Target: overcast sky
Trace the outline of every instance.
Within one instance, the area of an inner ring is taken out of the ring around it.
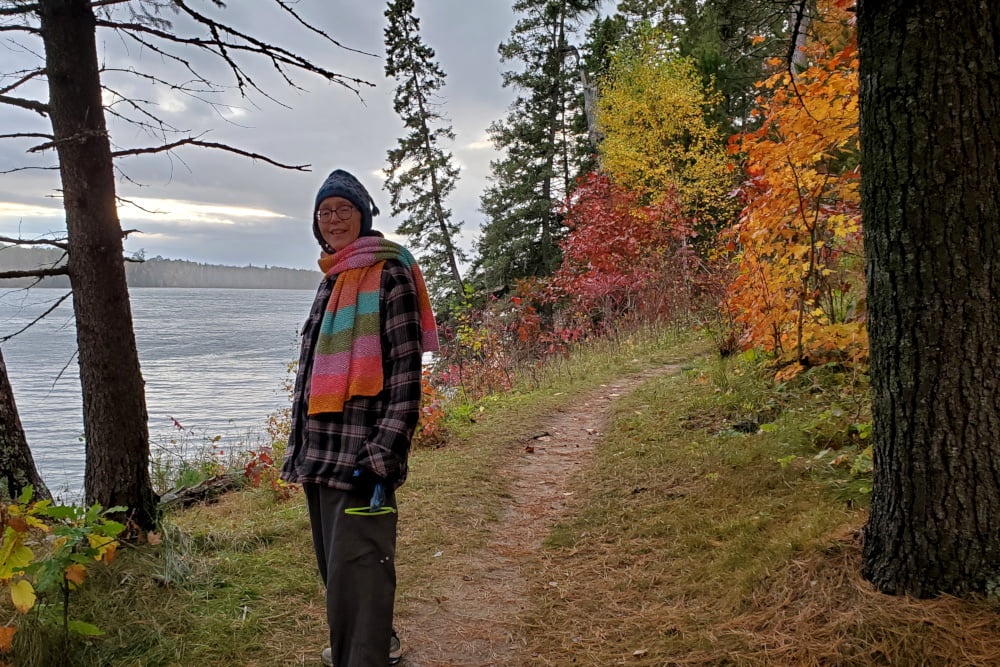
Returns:
[[[349,47],[377,55],[373,57],[337,49],[295,23],[290,17],[260,0],[251,3],[235,2],[215,14],[271,43],[295,50],[326,68],[377,84],[358,95],[305,74],[294,77],[304,92],[282,85],[267,62],[258,61],[247,68],[284,107],[259,96],[249,102],[231,94],[223,101],[231,107],[220,111],[159,86],[149,87],[124,74],[105,77],[119,90],[155,102],[157,111],[174,126],[196,134],[208,130],[203,140],[224,142],[292,164],[312,164],[310,173],[287,171],[229,154],[189,147],[168,155],[123,158],[117,162],[129,180],[118,179],[118,193],[154,213],[123,205],[119,212],[123,228],[142,230],[126,240],[126,252],[145,250],[147,255],[233,265],[245,264],[314,268],[318,250],[310,232],[309,217],[315,193],[329,171],[340,167],[355,173],[369,189],[384,214],[375,219],[375,227],[390,234],[395,228],[381,170],[403,127],[392,108],[394,83],[383,76],[384,3],[367,0],[303,0],[293,5],[307,21]],[[443,106],[457,137],[450,149],[463,172],[451,202],[454,221],[464,221],[462,246],[470,247],[483,221],[477,207],[495,153],[485,133],[489,124],[505,115],[515,93],[502,88],[497,45],[508,37],[515,20],[510,0],[415,0],[424,41],[436,51],[437,60],[447,75]],[[0,235],[33,238],[64,231],[57,172],[33,170],[0,175]],[[106,68],[129,68],[177,77],[182,75],[157,55],[99,29],[99,50]],[[0,172],[27,165],[55,165],[54,151],[32,156],[24,152],[38,140],[4,139],[0,141]],[[0,133],[50,131],[46,120],[27,110],[0,105]],[[0,70],[10,72],[36,65],[38,44],[5,40],[0,43]],[[112,140],[117,150],[156,144],[133,127],[111,124]],[[219,64],[208,61],[204,69],[228,84],[233,80]],[[44,88],[25,88],[17,94],[44,99]],[[15,80],[0,78],[0,89]],[[209,13],[210,2],[198,8]]]

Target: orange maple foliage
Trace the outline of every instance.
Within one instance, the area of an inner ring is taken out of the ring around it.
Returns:
[[[6,652],[10,650],[12,645],[12,640],[18,629],[16,626],[0,626],[0,652]]]
[[[739,191],[746,206],[725,239],[737,265],[737,276],[728,292],[725,305],[745,328],[744,345],[764,347],[784,360],[811,363],[833,359],[850,362],[861,362],[867,355],[858,160],[858,66],[853,16],[847,0],[821,0],[814,33],[805,48],[806,68],[792,75],[781,58],[769,63],[778,71],[757,85],[761,92],[754,115],[762,120],[759,129],[730,138],[730,154],[744,154],[747,179]]]
[[[67,567],[65,571],[65,577],[67,581],[78,586],[83,584],[86,577],[86,569],[83,565],[76,563]]]

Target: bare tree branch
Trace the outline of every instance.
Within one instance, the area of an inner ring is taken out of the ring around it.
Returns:
[[[68,247],[65,239],[25,239],[1,236],[0,237],[0,241],[17,245],[47,245],[57,247],[66,250]]]
[[[0,32],[12,32],[17,31],[22,32],[26,32],[34,34],[40,34],[40,31],[36,28],[30,26],[16,25],[7,25],[5,26],[0,26]]]
[[[53,136],[51,134],[39,133],[14,133],[12,134],[0,134],[0,139],[25,138],[40,138],[52,140]]]
[[[0,171],[0,175],[4,175],[18,172],[22,171],[37,170],[57,170],[60,168],[57,166],[50,166],[46,167],[36,166],[26,166],[24,167],[18,167],[6,170]]]
[[[54,388],[56,384],[61,378],[72,362],[79,354],[79,346],[77,348],[57,375],[53,381],[52,386]]]
[[[214,85],[211,81],[200,74],[192,65],[188,60],[174,54],[170,53],[130,31],[115,28],[119,32],[167,60],[171,60],[180,64],[198,81],[208,86]]]
[[[72,292],[68,292],[56,300],[51,307],[16,332],[0,337],[0,343],[5,342],[24,332],[51,313],[68,298],[72,295]]]
[[[296,21],[309,30],[320,36],[330,43],[338,47],[347,51],[373,57],[379,57],[378,55],[361,50],[346,46],[331,37],[323,31],[318,29],[305,21],[300,17],[298,13],[283,0],[274,0],[279,6],[293,17]]]
[[[283,48],[263,42],[249,35],[217,22],[191,9],[181,0],[174,0],[174,4],[209,31],[213,38],[183,37],[138,23],[128,23],[99,19],[96,25],[126,32],[134,37],[134,33],[142,33],[170,42],[194,46],[209,52],[225,61],[236,77],[241,90],[247,85],[266,95],[231,57],[228,51],[251,53],[268,58],[289,85],[295,85],[288,77],[283,67],[291,67],[316,74],[331,82],[345,87],[357,93],[360,86],[374,87],[373,83],[357,78],[339,74],[315,65],[303,57]],[[224,41],[222,35],[241,40],[245,43]]]
[[[184,64],[198,79],[207,83],[206,79],[196,72],[187,60],[170,54],[146,41],[138,38],[134,32],[142,32],[164,40],[182,44],[195,46],[222,59],[231,70],[236,80],[236,85],[242,96],[246,97],[246,90],[248,86],[263,96],[282,106],[286,106],[258,86],[252,78],[230,56],[227,49],[253,51],[245,45],[223,43],[218,38],[218,33],[214,32],[212,41],[201,38],[184,38],[140,24],[128,23],[104,22],[98,21],[98,25],[104,25],[121,31],[151,49]],[[341,81],[331,79],[340,84],[357,93],[357,89]],[[283,77],[290,86],[297,87],[294,83],[279,69]],[[274,58],[274,54],[262,53],[266,56]]]
[[[198,22],[207,27],[219,42],[220,48],[226,46],[235,50],[255,52],[270,59],[275,68],[290,86],[298,88],[288,77],[281,65],[283,64],[317,74],[330,81],[337,83],[357,92],[357,87],[364,84],[374,88],[374,84],[359,79],[338,74],[315,65],[304,57],[280,47],[266,43],[224,24],[219,23],[193,10],[182,0],[173,0],[174,4]],[[244,40],[249,46],[241,44],[223,44],[218,38],[219,30],[229,36]]]
[[[95,8],[126,3],[131,0],[95,0],[97,1],[91,2],[91,6]]]
[[[181,130],[168,123],[150,111],[146,109],[145,104],[155,104],[149,100],[136,99],[123,95],[116,90],[106,85],[102,84],[102,89],[113,94],[116,98],[110,102],[105,104],[105,109],[110,110],[117,104],[121,103],[131,108],[139,114],[149,119],[159,126],[160,133],[159,136],[165,138],[167,132],[181,132]],[[127,118],[123,115],[119,114],[120,118],[132,122],[132,119]],[[147,123],[140,124],[147,127],[152,127],[152,125]]]
[[[112,107],[105,107],[105,113],[111,116],[138,127],[151,136],[157,137],[165,141],[168,133],[175,132],[183,132],[179,128],[175,128],[161,119],[152,114],[150,117],[156,124],[139,120],[120,113]]]
[[[87,140],[94,136],[105,133],[94,131],[79,132],[71,136],[37,145],[28,149],[29,153],[39,152],[53,148],[60,144],[65,144],[82,142]]]
[[[148,184],[138,182],[129,176],[128,173],[116,164],[114,164],[114,169],[119,178],[124,182],[130,183],[134,185],[139,188],[148,187]],[[172,179],[172,173],[171,176]]]
[[[14,16],[37,12],[39,9],[39,4],[33,4],[31,5],[24,5],[9,7],[0,7],[0,16]]]
[[[165,86],[171,90],[179,92],[211,108],[226,122],[239,127],[247,127],[226,118],[222,110],[231,108],[230,105],[214,101],[204,95],[223,92],[226,88],[210,84],[200,87],[192,87],[192,83],[203,83],[199,80],[180,83],[172,82],[131,68],[123,69],[105,67],[101,69],[102,74],[108,72],[128,74],[153,83]],[[106,84],[102,84],[104,89],[114,94],[117,99],[104,108],[109,109],[120,102],[129,103],[138,113],[155,121],[160,127],[161,133],[157,135],[165,139],[166,132],[180,133],[186,131],[172,126],[154,113],[146,108],[144,104],[156,105],[153,101],[138,100],[125,96]],[[149,132],[150,124],[140,123],[121,114],[117,116],[128,122],[139,125]]]
[[[7,46],[9,51],[16,53],[18,49],[34,57],[40,62],[45,62],[45,58],[44,53],[37,51],[37,46],[34,47],[28,44],[18,40],[13,37],[9,37]],[[22,74],[26,69],[18,72],[6,73],[9,75]]]
[[[68,275],[68,268],[64,266],[42,269],[6,271],[0,273],[0,279],[33,277],[44,277],[60,275]]]
[[[226,144],[202,141],[194,138],[189,138],[156,147],[140,148],[113,152],[111,156],[116,158],[135,155],[159,153],[172,150],[181,146],[188,145],[217,149],[229,152],[253,159],[262,161],[281,168],[300,171],[309,171],[312,165],[290,165],[278,162],[266,156],[242,150]]]
[[[175,83],[144,72],[141,72],[133,68],[118,68],[102,67],[101,72],[112,72],[129,74],[167,87],[172,90],[182,92],[202,101],[206,101],[195,94],[204,94],[221,92],[224,88],[202,80],[198,80],[198,83],[207,84],[204,88],[194,88],[189,85],[193,82]]]
[[[126,204],[146,213],[154,214],[161,212],[145,208],[134,201],[128,198],[124,197],[120,195],[116,195],[116,199],[119,204]],[[130,232],[135,231],[139,231],[137,230],[130,230]],[[124,236],[128,236],[125,233]]]
[[[0,94],[0,103],[6,104],[31,110],[36,112],[43,116],[48,114],[49,108],[47,104],[33,100],[11,97]]]
[[[10,7],[0,8],[0,16],[5,15],[21,15],[30,13],[34,13],[40,10],[40,4],[32,4]],[[126,3],[131,0],[96,0],[90,3],[93,8]]]

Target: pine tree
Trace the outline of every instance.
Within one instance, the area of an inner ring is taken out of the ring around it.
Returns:
[[[386,54],[385,74],[398,82],[394,100],[394,109],[401,118],[408,133],[399,139],[396,147],[388,151],[387,181],[385,187],[391,195],[392,215],[405,215],[396,232],[407,236],[411,245],[420,252],[429,287],[439,304],[464,293],[464,288],[458,263],[466,259],[463,252],[454,244],[461,225],[451,221],[451,212],[444,203],[455,188],[459,170],[453,163],[452,154],[441,147],[441,143],[454,139],[453,131],[440,111],[437,95],[444,84],[445,74],[434,60],[434,51],[422,41],[419,32],[419,19],[413,14],[414,0],[390,0],[385,13],[389,22],[385,32]]]
[[[594,149],[588,143],[577,65],[567,56],[573,52],[570,40],[584,15],[597,9],[597,0],[518,0],[513,8],[522,15],[513,29],[509,40],[498,47],[502,62],[520,61],[523,70],[504,72],[504,86],[516,89],[519,94],[505,120],[494,123],[489,130],[495,146],[506,154],[492,163],[492,181],[480,201],[487,219],[478,248],[477,270],[479,278],[489,290],[508,289],[517,278],[551,274],[560,262],[558,242],[564,231],[559,208]]]

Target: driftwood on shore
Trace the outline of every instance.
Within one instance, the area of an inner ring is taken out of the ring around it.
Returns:
[[[175,509],[188,506],[197,502],[208,501],[223,493],[243,486],[247,481],[244,471],[240,470],[217,475],[190,487],[182,487],[169,491],[161,496],[157,508],[162,511]]]

